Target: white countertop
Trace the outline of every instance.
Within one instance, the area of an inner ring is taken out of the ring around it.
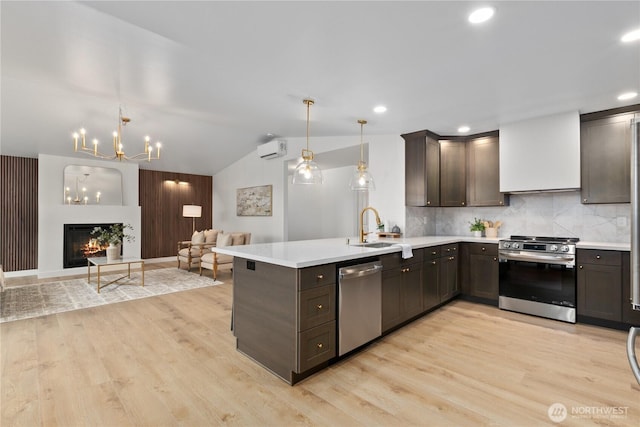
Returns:
[[[223,254],[294,268],[301,268],[318,265],[392,253],[401,251],[401,246],[392,246],[381,248],[371,248],[347,245],[347,238],[324,239],[256,244],[237,246],[215,247],[211,251]],[[414,249],[445,244],[463,242],[475,242],[498,243],[499,238],[482,238],[458,236],[425,236],[423,237],[401,238],[391,239],[393,238],[378,239],[384,242],[410,244]],[[352,244],[357,244],[358,238],[354,237],[349,239]]]
[[[329,239],[323,239],[255,244],[238,246],[214,247],[212,251],[223,254],[294,268],[302,268],[312,266],[392,253],[401,251],[401,246],[392,246],[381,248],[371,248],[347,245],[347,238],[333,238]],[[462,242],[491,243],[497,244],[500,238],[494,238],[463,236],[422,236],[422,237],[378,239],[383,242],[410,244],[413,249]],[[630,243],[584,242],[580,241],[576,247],[580,249],[594,249],[630,251]],[[349,242],[357,245],[358,237],[351,237]]]

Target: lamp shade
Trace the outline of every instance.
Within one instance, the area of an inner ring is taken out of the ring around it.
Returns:
[[[201,217],[202,209],[202,207],[197,205],[183,205],[183,217],[188,217],[197,218]]]
[[[305,159],[297,165],[297,166],[293,174],[292,184],[321,184],[323,181],[322,173],[319,167],[313,160]]]

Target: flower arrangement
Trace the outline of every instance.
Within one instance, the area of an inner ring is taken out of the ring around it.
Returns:
[[[125,230],[128,229],[133,230],[132,226],[128,224],[120,224],[114,224],[110,226],[105,228],[101,227],[96,227],[91,231],[91,235],[95,235],[96,240],[102,245],[111,244],[116,245],[120,243],[125,239],[129,242],[134,241],[134,236],[125,233]]]
[[[475,231],[479,231],[481,232],[485,230],[485,225],[484,221],[480,219],[474,218],[474,222],[470,222],[470,231],[474,232]]]

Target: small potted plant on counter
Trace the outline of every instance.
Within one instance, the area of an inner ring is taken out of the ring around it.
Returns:
[[[484,222],[480,219],[474,218],[474,222],[470,222],[470,231],[473,232],[474,236],[476,237],[480,237],[482,236],[482,232],[485,230],[485,226]]]
[[[125,233],[126,229],[132,229],[132,225],[117,223],[105,228],[101,227],[96,227],[92,230],[91,235],[94,235],[99,244],[104,245],[108,245],[106,252],[108,260],[120,258],[121,244],[125,238],[130,243],[134,238],[134,236]]]

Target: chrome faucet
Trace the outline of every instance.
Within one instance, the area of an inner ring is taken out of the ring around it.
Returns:
[[[360,215],[359,228],[359,239],[360,243],[365,243],[365,236],[371,233],[369,232],[364,232],[363,226],[364,218],[364,214],[367,210],[371,210],[374,212],[376,220],[377,225],[379,228],[382,224],[378,213],[376,209],[370,206],[365,208],[361,211]]]

